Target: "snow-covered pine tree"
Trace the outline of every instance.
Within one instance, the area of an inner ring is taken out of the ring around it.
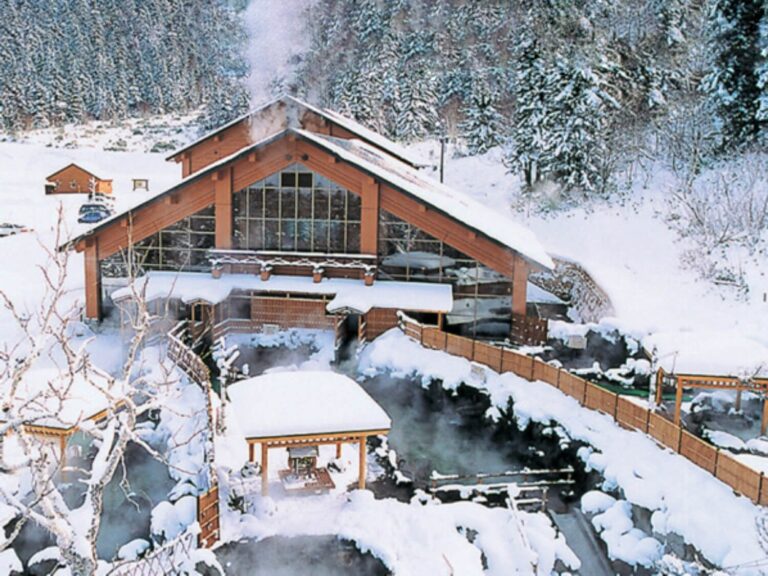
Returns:
[[[716,0],[711,13],[712,47],[714,54],[712,68],[706,83],[708,93],[713,100],[722,120],[723,148],[736,148],[751,144],[757,138],[766,122],[759,118],[761,89],[758,85],[761,61],[760,38],[760,23],[765,14],[766,4],[764,0]]]
[[[571,60],[560,58],[547,81],[550,86],[549,93],[554,95],[554,106],[544,121],[549,144],[546,148],[548,172],[570,193],[578,191],[586,196],[595,193],[604,193],[609,183],[604,165],[608,160],[607,137],[606,126],[609,107],[618,105],[608,93],[599,69],[588,62],[576,59]]]
[[[460,126],[462,133],[467,145],[468,152],[472,155],[484,153],[503,142],[504,134],[504,119],[495,106],[494,98],[487,86],[481,85],[476,88],[474,95],[464,111],[464,120]]]
[[[522,172],[526,187],[531,187],[541,180],[548,170],[547,157],[549,146],[545,130],[545,118],[549,117],[552,98],[547,95],[547,80],[549,64],[545,60],[538,41],[534,36],[525,40],[517,47],[513,67],[512,90],[515,105],[510,128],[510,138],[505,155],[505,162],[512,172]]]
[[[763,0],[763,15],[759,25],[759,34],[758,47],[760,51],[759,62],[757,69],[757,84],[759,91],[757,117],[762,127],[762,131],[761,135],[764,140],[768,140],[768,0]]]

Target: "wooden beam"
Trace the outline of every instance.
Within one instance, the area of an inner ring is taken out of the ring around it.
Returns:
[[[362,184],[361,207],[360,247],[361,253],[366,254],[376,255],[378,248],[379,213],[379,185],[372,178]]]
[[[95,320],[100,320],[101,316],[101,279],[99,263],[99,256],[98,243],[94,242],[89,247],[87,244],[84,256],[85,270],[85,295],[86,299],[85,314],[88,319]]]
[[[663,392],[664,372],[663,368],[658,368],[656,375],[656,385],[655,398],[656,406],[661,406],[663,401]]]
[[[217,249],[232,249],[233,233],[232,198],[232,171],[229,167],[223,170],[217,172],[219,178],[214,182],[215,210],[215,245]]]
[[[261,452],[262,486],[262,496],[268,496],[269,492],[268,448],[268,444],[265,442],[261,442]]]
[[[527,292],[528,268],[525,261],[517,258],[514,262],[514,266],[512,282],[512,313],[517,314],[526,315],[527,303]]]
[[[762,407],[761,430],[761,435],[764,436],[768,430],[768,401],[764,393],[762,401]]]
[[[342,456],[342,444],[341,442],[337,442],[336,445],[336,458],[337,460],[341,458]]]
[[[253,463],[254,461],[255,463],[255,443],[251,442],[248,442],[249,452],[249,462]]]
[[[681,420],[681,408],[683,393],[683,385],[685,380],[679,377],[676,380],[676,397],[675,402],[674,423],[678,426],[680,426]]]
[[[367,457],[366,448],[366,444],[367,436],[361,436],[359,440],[359,469],[358,488],[362,490],[366,488]]]

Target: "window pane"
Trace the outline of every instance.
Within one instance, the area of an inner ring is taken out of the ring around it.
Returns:
[[[356,253],[360,251],[360,224],[349,224],[347,227],[347,246],[346,251],[350,253]]]
[[[241,191],[233,194],[233,214],[236,218],[239,217],[247,217],[247,207],[248,195],[246,191]]]
[[[295,221],[282,220],[281,243],[281,250],[296,250],[296,245],[295,237],[296,231],[296,226]]]
[[[284,188],[294,188],[296,185],[296,174],[293,172],[282,172],[280,176],[281,180],[280,181],[280,186]]]
[[[302,188],[311,188],[313,184],[313,174],[310,172],[298,172],[298,186]]]
[[[248,218],[257,218],[262,217],[264,201],[264,190],[260,187],[253,187],[248,191],[249,201],[249,209]]]
[[[275,250],[279,249],[279,238],[278,234],[279,230],[279,223],[275,220],[269,220],[265,222],[265,236],[264,249],[269,250]]]
[[[265,188],[264,196],[265,210],[265,218],[279,218],[279,193],[277,189],[273,188]],[[258,216],[251,213],[250,217]]]
[[[335,190],[332,192],[331,203],[331,220],[345,220],[345,213],[346,193],[342,190]]]
[[[312,220],[299,220],[297,223],[297,250],[302,251],[311,251],[312,249],[311,237],[312,233]]]
[[[264,245],[263,236],[264,227],[263,220],[250,220],[248,227],[248,242],[247,247],[250,249],[257,250],[262,249]]]
[[[328,233],[328,224],[324,221],[315,221],[313,226],[314,236],[314,241],[313,250],[317,252],[329,252]]]
[[[295,219],[296,215],[296,190],[281,190],[280,194],[282,218],[285,219]]]
[[[345,248],[345,234],[344,225],[339,222],[332,221],[330,224],[330,252],[337,253],[344,252]]]
[[[312,191],[307,189],[301,189],[298,193],[298,218],[303,219],[312,219]]]
[[[317,220],[326,220],[329,216],[329,193],[325,190],[315,190],[314,205],[314,218]]]
[[[234,223],[233,235],[234,237],[234,247],[237,249],[244,249],[248,248],[247,233],[247,221],[244,219],[236,219]]]
[[[350,192],[347,195],[348,208],[347,219],[351,221],[360,221],[361,217],[361,198],[356,194]]]

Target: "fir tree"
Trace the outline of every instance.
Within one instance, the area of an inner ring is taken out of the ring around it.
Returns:
[[[461,126],[462,133],[467,143],[469,154],[483,154],[492,148],[501,144],[503,140],[504,124],[503,117],[496,109],[490,91],[485,87],[479,87],[464,114],[465,119]]]
[[[715,104],[723,124],[724,147],[737,147],[751,143],[756,139],[765,123],[760,117],[760,67],[761,63],[760,36],[760,23],[765,14],[765,0],[717,0],[712,11],[711,22],[715,53],[713,67],[707,83],[708,91]]]

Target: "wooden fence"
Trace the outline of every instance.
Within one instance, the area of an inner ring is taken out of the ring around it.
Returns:
[[[768,504],[768,477],[737,460],[730,452],[719,449],[696,437],[663,416],[626,398],[604,389],[564,370],[513,350],[446,333],[435,327],[423,325],[401,314],[399,325],[403,332],[426,347],[441,350],[487,366],[498,372],[512,372],[529,381],[537,380],[550,384],[575,399],[583,406],[609,415],[621,426],[646,433],[661,445],[681,455],[727,484],[736,492],[747,497],[757,504]]]
[[[179,574],[182,566],[196,547],[196,530],[189,529],[177,537],[155,550],[150,552],[146,557],[139,559],[118,564],[107,573],[108,576],[162,576],[172,574]]]

